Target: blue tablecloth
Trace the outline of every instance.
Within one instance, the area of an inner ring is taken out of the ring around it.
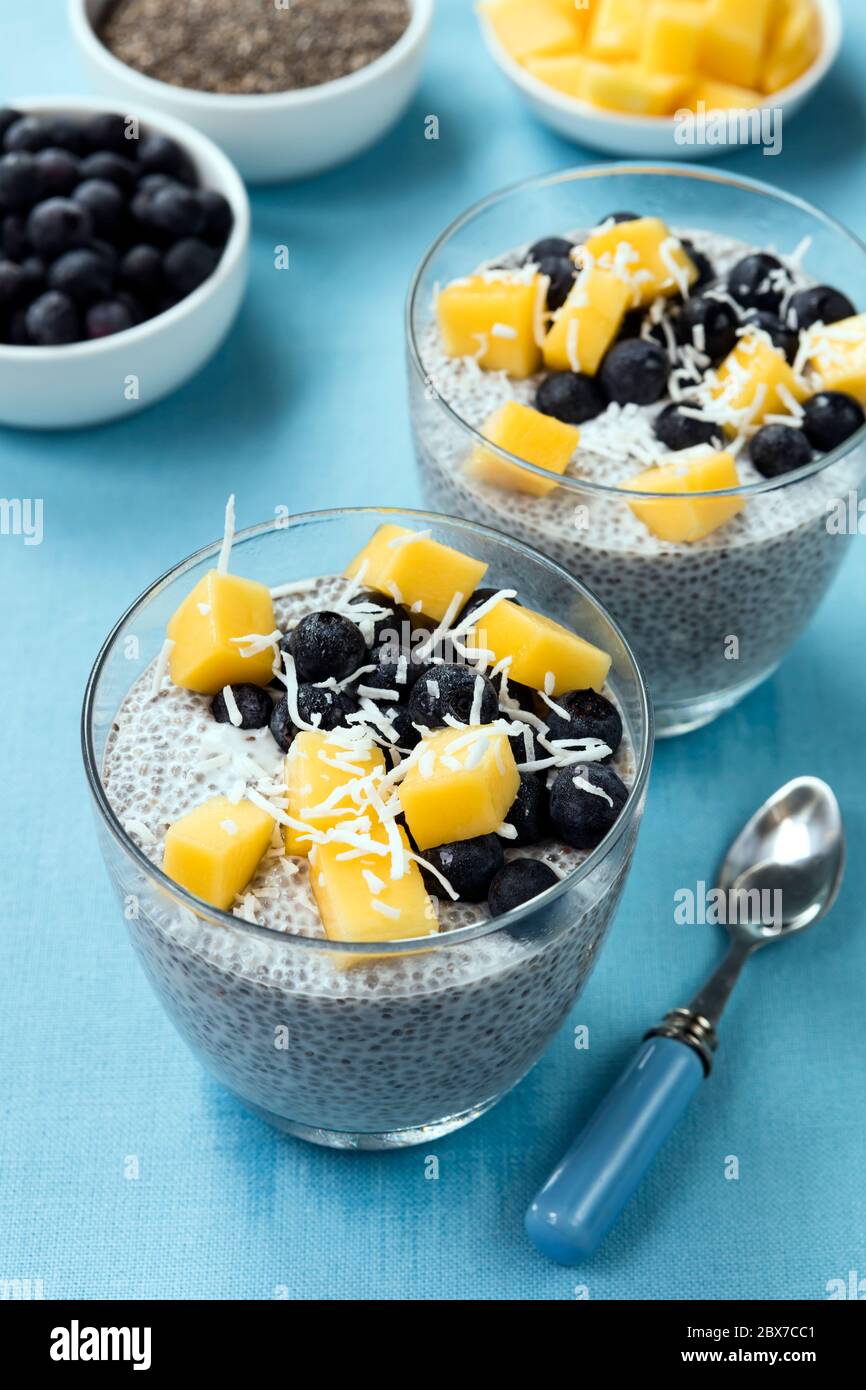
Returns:
[[[237,489],[240,525],[261,519],[282,502],[294,511],[339,503],[418,502],[406,417],[401,309],[408,276],[433,232],[475,198],[519,177],[594,159],[533,122],[484,55],[467,0],[440,0],[424,83],[400,127],[365,158],[315,181],[255,193],[251,285],[237,328],[210,368],[169,401],[121,425],[59,436],[0,431],[0,493],[44,499],[44,544],[0,536],[3,729],[0,1146],[0,1277],[40,1281],[45,1297],[486,1299],[657,1298],[825,1298],[827,1281],[866,1271],[866,1122],[864,764],[866,661],[863,614],[866,544],[862,539],[809,631],[773,680],[712,728],[659,748],[642,836],[618,920],[593,982],[571,1021],[589,1024],[591,1049],[576,1052],[567,1026],[534,1073],[486,1118],[438,1144],[439,1180],[425,1179],[425,1149],[378,1156],[326,1152],[277,1136],[212,1084],[180,1044],[134,960],[96,847],[78,748],[79,699],[95,650],[119,611],[161,570],[219,532],[224,495]],[[550,1266],[526,1245],[520,1223],[526,1202],[592,1103],[606,1091],[649,1022],[686,996],[723,947],[720,928],[674,925],[673,891],[709,875],[728,839],[757,802],[786,778],[809,770],[832,781],[843,805],[853,851],[843,894],[833,915],[812,934],[758,957],[731,1006],[717,1069],[602,1252],[580,1272]],[[866,11],[848,0],[846,52],[818,98],[786,131],[781,158],[744,151],[726,164],[804,195],[862,232],[866,218]],[[82,90],[58,0],[31,0],[3,12],[3,96]],[[274,245],[291,246],[291,272],[274,274]],[[424,140],[426,114],[439,116],[440,141]],[[739,1179],[725,1179],[728,1156],[739,1159]]]

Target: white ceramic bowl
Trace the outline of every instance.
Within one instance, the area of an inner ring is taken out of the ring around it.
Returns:
[[[705,159],[719,156],[741,144],[737,139],[711,144],[683,144],[674,137],[679,125],[674,117],[650,117],[607,111],[559,92],[534,77],[514,60],[500,44],[490,23],[482,13],[479,18],[486,45],[495,62],[520,93],[536,116],[563,136],[579,144],[610,154],[659,159]],[[768,97],[765,105],[782,111],[781,129],[811,95],[831,68],[841,46],[842,22],[839,0],[815,0],[822,19],[823,48],[814,64],[793,83]]]
[[[351,75],[311,88],[264,95],[224,95],[174,86],[145,76],[113,56],[96,35],[94,25],[109,0],[69,0],[70,23],[90,80],[98,91],[123,105],[145,104],[196,126],[226,152],[249,183],[262,183],[304,177],[344,162],[373,144],[395,123],[407,105],[418,82],[433,11],[433,0],[409,0],[413,17],[399,41],[380,58]]]
[[[221,344],[235,317],[246,286],[250,220],[249,203],[244,185],[233,166],[216,146],[188,126],[136,105],[123,113],[137,116],[143,127],[172,137],[188,152],[203,186],[221,192],[235,214],[233,230],[214,273],[191,294],[169,310],[126,331],[102,339],[52,347],[19,347],[0,344],[0,424],[27,428],[53,429],[92,425],[134,413],[153,404],[183,384],[203,366]],[[85,116],[96,112],[117,110],[117,103],[88,98],[16,99],[15,110]]]

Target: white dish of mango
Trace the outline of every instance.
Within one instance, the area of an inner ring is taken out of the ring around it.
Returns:
[[[841,44],[842,22],[838,0],[482,0],[478,6],[482,33],[492,57],[539,118],[568,138],[605,152],[647,157],[708,158],[745,143],[779,144],[783,125],[806,101],[832,66]]]

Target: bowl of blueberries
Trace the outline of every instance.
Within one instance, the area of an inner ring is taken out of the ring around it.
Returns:
[[[203,366],[222,342],[236,316],[246,284],[250,215],[245,187],[232,164],[212,142],[180,121],[144,111],[124,115],[99,100],[67,98],[22,100],[0,110],[0,423],[23,428],[64,428],[101,423],[146,408],[183,384]]]

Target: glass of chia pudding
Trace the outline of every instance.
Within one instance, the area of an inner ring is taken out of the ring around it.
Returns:
[[[438,237],[415,273],[407,304],[408,376],[415,450],[427,505],[490,524],[537,547],[580,578],[616,613],[647,677],[660,736],[696,729],[732,706],[772,673],[815,612],[858,529],[858,493],[866,466],[866,246],[816,207],[758,183],[703,169],[640,165],[576,169],[523,183],[477,203]]]
[[[555,562],[481,524],[422,512],[356,509],[283,517],[236,534],[230,502],[223,541],[198,551],[155,582],[120,618],[95,661],[83,705],[83,750],[102,850],[136,952],[167,1013],[207,1070],[249,1108],[284,1132],[334,1147],[387,1149],[436,1138],[483,1114],[536,1063],[586,982],[621,894],[640,825],[652,752],[652,713],[641,672],[616,623],[584,585]]]

